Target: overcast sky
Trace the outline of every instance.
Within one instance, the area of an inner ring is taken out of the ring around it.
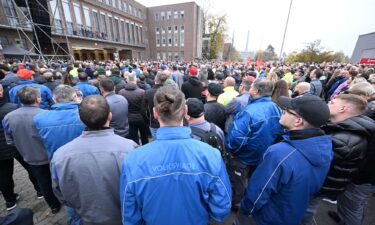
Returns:
[[[357,40],[358,35],[375,32],[375,0],[293,0],[290,18],[284,46],[284,52],[289,53],[293,51],[302,49],[306,43],[319,39],[322,41],[322,46],[334,51],[342,51],[347,55],[351,56]],[[234,31],[234,44],[237,50],[241,51],[245,50],[247,33],[250,29],[249,50],[265,49],[269,43],[274,46],[277,54],[279,54],[281,46],[290,0],[208,0],[211,4],[209,13],[218,14],[228,14],[228,33],[231,38]],[[178,0],[136,0],[148,7],[158,5],[178,3],[188,1]],[[203,5],[204,0],[195,0],[199,5]]]

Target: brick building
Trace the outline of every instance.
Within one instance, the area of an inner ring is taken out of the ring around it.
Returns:
[[[43,48],[45,43],[39,43],[44,55],[50,56],[55,55],[63,55],[67,53],[75,58],[80,60],[91,59],[99,60],[120,58],[121,59],[145,59],[149,58],[156,59],[183,59],[190,60],[200,56],[201,52],[202,22],[202,14],[200,8],[194,2],[148,8],[138,2],[130,0],[48,0],[47,2],[53,42],[52,49]],[[0,0],[0,51],[10,45],[14,44],[22,48],[33,51],[33,32],[27,7],[19,7],[19,1],[9,0]],[[156,32],[159,28],[160,42],[157,46]],[[34,0],[38,3],[46,0]],[[160,17],[157,21],[156,14]]]

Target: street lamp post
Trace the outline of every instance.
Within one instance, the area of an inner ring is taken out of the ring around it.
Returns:
[[[292,5],[293,1],[294,0],[291,0],[290,3],[290,5],[287,18],[286,24],[283,37],[281,48],[279,57],[280,61],[282,56],[284,44],[287,30],[289,19]]]

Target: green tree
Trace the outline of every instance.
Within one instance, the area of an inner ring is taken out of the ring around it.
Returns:
[[[325,50],[325,48],[321,46],[321,42],[320,40],[316,40],[314,41],[306,44],[305,48],[300,52],[294,52],[288,55],[286,62],[292,63],[295,62],[305,62],[303,63],[315,62],[317,63],[334,61],[339,62],[345,62],[346,58],[347,58],[344,53],[340,52],[335,52],[327,50]]]
[[[224,48],[224,39],[227,29],[227,15],[225,14],[221,16],[211,16],[207,19],[208,21],[208,25],[210,41],[210,59],[215,59],[218,57],[218,53],[223,52]]]

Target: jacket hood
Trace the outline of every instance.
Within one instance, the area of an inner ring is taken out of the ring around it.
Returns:
[[[125,86],[125,89],[128,90],[134,90],[138,88],[139,87],[135,84],[131,83],[127,83]]]
[[[194,86],[199,86],[201,83],[197,77],[190,77],[188,81],[188,82]]]
[[[323,128],[328,134],[331,133],[335,133],[339,131],[347,131],[358,134],[358,135],[363,136],[367,138],[369,138],[375,135],[375,124],[373,120],[365,116],[361,115],[359,116],[353,117],[343,121],[341,121],[337,123],[329,123],[325,126]]]
[[[329,135],[325,135],[312,137],[304,139],[294,140],[290,140],[288,135],[284,135],[284,140],[295,148],[314,166],[325,166],[330,164],[333,157],[332,144],[332,137]]]
[[[0,97],[0,107],[7,103],[7,99],[4,97]]]

